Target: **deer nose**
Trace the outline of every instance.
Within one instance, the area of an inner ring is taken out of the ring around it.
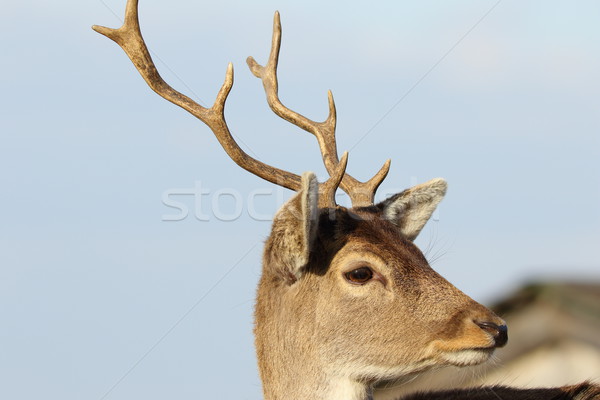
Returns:
[[[508,339],[507,330],[507,325],[498,325],[492,322],[483,322],[475,321],[476,324],[483,330],[493,336],[494,342],[494,347],[502,347],[506,344]]]

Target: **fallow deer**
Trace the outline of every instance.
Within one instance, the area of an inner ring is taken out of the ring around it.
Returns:
[[[261,67],[251,56],[247,59],[251,72],[262,81],[269,106],[276,115],[316,136],[330,179],[320,184],[313,173],[298,175],[267,165],[245,153],[234,140],[225,121],[224,105],[233,84],[233,67],[229,64],[224,82],[211,108],[205,108],[169,86],[159,75],[141,35],[136,0],[128,0],[124,25],[118,29],[94,26],[95,30],[119,44],[151,88],[165,99],[181,107],[209,126],[229,156],[241,167],[266,180],[297,192],[275,215],[271,233],[265,245],[262,275],[259,283],[255,311],[255,342],[264,398],[268,400],[308,399],[361,400],[372,398],[372,388],[377,382],[395,380],[416,372],[443,365],[467,366],[482,363],[507,342],[507,328],[503,320],[461,292],[433,270],[413,242],[446,192],[446,181],[435,179],[399,193],[378,204],[374,204],[375,191],[389,172],[389,159],[372,179],[362,183],[346,173],[347,153],[338,159],[335,136],[336,114],[333,98],[329,91],[329,117],[323,122],[315,122],[283,105],[278,96],[277,68],[281,36],[280,15],[275,13],[271,51],[267,64]],[[529,391],[520,389],[488,388],[412,395],[411,399],[438,398],[450,399],[547,398],[599,399],[600,389],[590,383],[577,386]],[[335,193],[338,187],[348,194],[352,202],[351,208],[335,205]]]

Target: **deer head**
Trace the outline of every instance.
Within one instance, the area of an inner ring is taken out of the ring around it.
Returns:
[[[374,204],[375,191],[389,172],[389,159],[372,179],[362,183],[346,173],[348,154],[338,158],[335,137],[336,116],[333,96],[329,93],[329,117],[323,122],[315,122],[285,107],[278,98],[277,66],[281,36],[280,16],[275,14],[272,46],[267,65],[261,66],[251,56],[247,62],[253,74],[262,80],[269,106],[278,116],[316,136],[330,179],[320,184],[312,172],[300,176],[265,164],[245,153],[233,139],[224,118],[225,101],[233,85],[233,67],[228,65],[225,81],[212,108],[205,108],[170,87],[159,75],[141,35],[137,12],[137,0],[128,0],[124,25],[118,29],[94,26],[95,30],[113,40],[122,47],[147,83],[156,93],[194,115],[211,129],[229,156],[241,167],[269,181],[297,192],[277,213],[264,251],[262,276],[259,284],[255,317],[255,336],[259,367],[266,399],[365,399],[376,382],[395,379],[436,366],[449,364],[461,366],[480,363],[488,359],[495,348],[503,346],[507,340],[506,326],[499,317],[458,290],[432,269],[423,255],[413,242],[447,191],[443,179],[435,179],[397,194],[378,204]],[[352,202],[351,209],[334,204],[338,186],[348,194]]]
[[[282,207],[276,215],[263,257],[263,271],[259,286],[256,307],[255,341],[266,398],[365,399],[374,383],[395,379],[439,365],[474,365],[487,360],[495,349],[506,344],[507,334],[504,322],[487,309],[458,290],[430,267],[422,253],[412,242],[446,192],[446,183],[439,178],[403,192],[377,205],[350,208],[338,207],[333,209],[319,207],[317,183],[313,174],[305,174],[301,191]]]

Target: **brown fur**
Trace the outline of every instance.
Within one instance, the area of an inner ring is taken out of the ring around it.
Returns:
[[[430,392],[419,393],[403,397],[398,400],[434,400],[438,399],[442,400],[488,400],[492,399],[501,400],[536,400],[540,399],[555,400],[600,400],[600,386],[585,382],[580,384],[558,388],[536,389],[518,389],[500,386],[464,389],[448,391]]]

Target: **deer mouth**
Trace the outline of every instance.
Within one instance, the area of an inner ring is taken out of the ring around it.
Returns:
[[[450,365],[461,366],[477,365],[486,361],[491,357],[495,349],[505,346],[508,340],[507,328],[505,322],[499,319],[494,322],[473,320],[468,324],[461,335],[451,340],[442,340],[434,342],[434,346],[439,352],[439,357]]]
[[[440,357],[448,364],[461,367],[480,364],[489,360],[497,347],[493,346],[491,347],[466,349],[448,352],[444,352]]]
[[[437,342],[434,347],[437,348],[438,359],[440,359],[446,364],[462,367],[480,364],[489,360],[496,349],[503,346],[505,342],[504,343],[496,341],[495,339],[486,335],[485,337],[480,337],[479,340],[473,340],[474,338],[468,341],[464,340],[458,340],[447,342]]]

